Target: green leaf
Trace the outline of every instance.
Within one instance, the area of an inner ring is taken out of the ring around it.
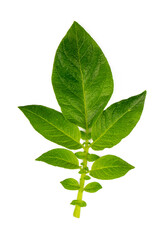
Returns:
[[[84,177],[85,180],[90,180],[92,178],[90,176],[86,175]]]
[[[73,205],[77,205],[81,207],[86,207],[87,205],[85,201],[81,200],[74,200],[69,204]]]
[[[100,157],[98,155],[94,154],[89,154],[88,152],[87,157],[87,161],[92,162],[98,159]],[[86,153],[84,152],[76,152],[75,154],[77,158],[81,159],[85,159],[86,157]]]
[[[19,107],[19,108],[25,115],[29,120],[34,129],[47,139],[60,145],[66,147],[70,149],[79,149],[83,147],[80,143],[80,132],[78,128],[78,127],[71,123],[67,120],[64,117],[61,113],[53,109],[39,105],[29,105],[27,106]]]
[[[62,40],[58,48],[56,53],[53,67],[52,78],[52,82],[54,90],[56,97],[64,115],[68,120],[85,129],[90,127],[95,120],[103,110],[108,102],[112,94],[113,90],[113,83],[112,74],[108,63],[102,51],[95,41],[91,37],[78,23],[74,22],[70,29]]]
[[[92,182],[88,184],[87,184],[84,189],[86,192],[92,193],[96,192],[102,188],[102,186],[97,182]]]
[[[65,189],[70,190],[77,190],[81,187],[80,186],[77,180],[76,180],[72,178],[67,178],[69,179],[66,179],[60,182]]]
[[[87,140],[91,139],[91,132],[89,133],[85,133],[87,132],[80,131],[81,133],[81,138],[84,140],[86,140],[89,139]]]
[[[39,157],[36,160],[45,162],[51,165],[60,167],[70,169],[76,169],[80,168],[79,166],[79,162],[75,155],[71,151],[64,149],[63,149],[57,148],[59,149],[54,149],[47,152],[43,154]]]
[[[100,158],[98,155],[94,154],[88,154],[87,159],[87,161],[92,162]]]
[[[91,176],[98,179],[107,180],[118,178],[123,176],[130,170],[134,168],[134,167],[126,162],[120,158],[116,156],[112,155],[107,155],[100,158],[93,163],[90,173]]]
[[[84,152],[76,152],[75,154],[77,158],[81,159],[85,159],[86,155],[86,153]]]
[[[117,144],[130,133],[135,126],[139,120],[143,109],[145,97],[146,95],[146,91],[144,91],[144,92],[136,96],[131,97],[125,100],[123,100],[112,105],[102,113],[94,125],[92,129],[92,136],[93,142],[91,145],[92,149],[97,150],[101,150],[105,148],[110,148]]]

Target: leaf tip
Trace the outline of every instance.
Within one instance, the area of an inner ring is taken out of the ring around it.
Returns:
[[[141,93],[145,96],[146,96],[147,92],[147,90],[146,90]]]
[[[132,165],[130,165],[130,170],[134,169],[135,167]]]
[[[18,110],[19,108],[21,111],[22,107],[23,106],[18,106]]]
[[[74,21],[71,27],[71,28],[74,27],[79,28],[83,28],[78,22]]]
[[[74,21],[73,24],[74,25],[79,25],[78,22]]]
[[[144,100],[145,100],[145,99],[147,92],[146,90],[144,91],[139,95],[142,96]]]
[[[26,106],[18,106],[18,110],[19,109],[23,112],[24,111],[24,107]]]

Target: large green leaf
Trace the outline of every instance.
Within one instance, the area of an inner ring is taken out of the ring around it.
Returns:
[[[80,168],[79,166],[79,162],[75,155],[70,151],[65,149],[60,149],[54,149],[47,152],[43,154],[35,160],[40,161],[42,161],[51,165],[60,167],[70,169],[76,169]]]
[[[117,144],[130,133],[135,126],[139,120],[143,109],[145,97],[146,95],[146,91],[144,91],[144,92],[138,95],[129,98],[125,100],[123,100],[112,105],[103,112],[98,119],[94,125],[92,129],[92,136],[93,142],[91,145],[92,149],[97,150],[101,150],[105,148],[110,148]]]
[[[90,173],[91,176],[98,179],[107,180],[113,179],[121,177],[126,174],[129,170],[133,169],[134,167],[126,162],[120,158],[116,156],[112,155],[107,155],[100,158],[93,163]]]
[[[74,22],[73,24],[61,42],[57,50],[55,57],[52,76],[52,82],[56,97],[64,115],[67,119],[79,126],[86,129],[91,126],[93,122],[99,115],[103,110],[110,98],[112,94],[113,90],[113,85],[112,74],[108,63],[103,53],[95,41],[91,37],[78,23]]]
[[[63,115],[59,112],[50,108],[38,105],[29,105],[27,106],[19,107],[20,109],[25,115],[29,120],[34,129],[47,139],[60,145],[66,147],[70,149],[79,149],[83,147],[80,143],[80,132],[77,126],[76,126],[65,119]]]
[[[78,190],[80,187],[79,183],[78,182],[78,181],[73,178],[69,178],[67,179],[66,179],[62,181],[61,182],[62,185],[65,189],[70,190]]]

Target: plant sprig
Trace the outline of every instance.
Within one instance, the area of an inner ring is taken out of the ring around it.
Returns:
[[[89,153],[90,148],[97,151],[112,147],[119,143],[124,138],[129,135],[139,120],[143,109],[146,94],[146,90],[140,94],[113,104],[105,110],[105,108],[113,92],[113,80],[110,67],[101,49],[86,31],[75,21],[61,42],[56,53],[53,67],[52,78],[52,83],[55,94],[62,111],[62,113],[50,108],[39,105],[31,105],[20,107],[19,108],[29,120],[34,129],[47,139],[66,148],[59,148],[48,151],[35,160],[42,161],[54,166],[70,169],[77,169],[80,176],[79,183],[76,179],[70,178],[61,181],[62,186],[68,190],[78,190],[77,198],[71,202],[71,205],[75,205],[74,216],[79,219],[81,208],[87,205],[83,199],[83,192],[95,193],[103,187],[97,182],[91,182],[86,185],[84,183],[92,178],[107,180],[118,178],[123,176],[134,167],[125,161],[118,157],[113,155],[107,155],[100,157],[98,155]],[[88,166],[87,162],[93,162],[90,170]],[[71,150],[78,150],[74,154]],[[84,128],[81,132],[79,127]]]

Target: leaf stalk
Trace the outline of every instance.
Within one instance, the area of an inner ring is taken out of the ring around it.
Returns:
[[[77,195],[77,200],[78,200],[82,201],[84,188],[85,183],[85,179],[86,173],[82,173],[80,179],[80,188]],[[83,166],[82,170],[83,169],[87,168],[87,158],[90,146],[88,138],[85,143],[84,148],[85,158],[83,160]],[[80,218],[81,207],[79,205],[75,205],[75,210],[74,208],[73,216],[77,218]],[[87,129],[86,131],[86,136],[87,134]]]

